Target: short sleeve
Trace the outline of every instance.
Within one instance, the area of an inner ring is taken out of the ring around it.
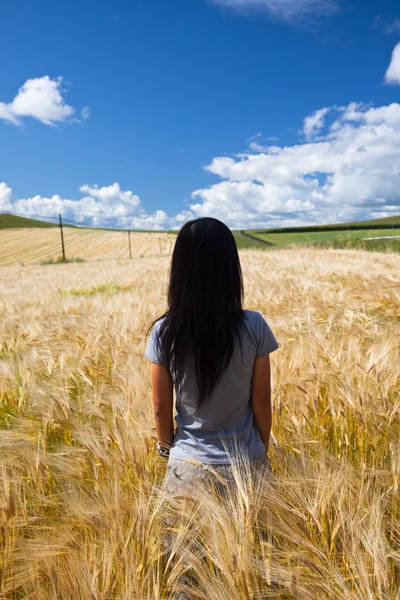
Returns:
[[[256,358],[264,356],[278,349],[279,345],[271,329],[266,321],[263,316],[259,313],[258,343]]]
[[[165,362],[162,360],[157,351],[156,340],[156,334],[159,328],[160,322],[157,322],[154,326],[152,330],[148,341],[146,347],[145,352],[145,356],[149,359],[154,362],[165,366]]]

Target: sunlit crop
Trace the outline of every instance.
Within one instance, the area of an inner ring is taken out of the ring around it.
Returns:
[[[159,491],[167,462],[156,453],[151,391],[151,363],[144,357],[145,333],[150,322],[165,311],[169,256],[158,257],[157,239],[154,253],[139,247],[133,259],[51,265],[9,266],[0,268],[0,598],[8,600],[107,600],[172,599],[177,589],[186,589],[189,598],[200,600],[260,600],[265,598],[311,600],[399,600],[400,576],[400,260],[398,254],[364,253],[356,250],[240,251],[245,283],[245,308],[262,312],[282,347],[271,355],[273,423],[269,458],[275,477],[248,481],[242,471],[228,501],[199,488],[199,497],[163,502]]]
[[[63,227],[65,255],[67,260],[73,260],[77,258],[84,260],[117,260],[133,258],[143,256],[160,256],[171,253],[176,239],[174,235],[163,232],[131,232],[129,240],[128,231],[117,231]],[[62,249],[60,229],[56,228],[13,228],[0,230],[0,265],[6,265],[21,264],[25,265],[36,264],[47,261],[57,261],[62,255]]]

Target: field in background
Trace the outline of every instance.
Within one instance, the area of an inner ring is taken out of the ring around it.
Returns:
[[[371,251],[400,252],[400,215],[385,218],[335,224],[331,224],[290,228],[261,229],[247,230],[247,233],[272,245],[269,249],[284,248],[294,248],[299,247],[345,249],[357,249]],[[378,238],[390,235],[390,239],[364,240],[371,237]]]
[[[62,254],[60,231],[59,227],[45,228],[8,228],[0,231],[0,266],[16,264],[34,264],[51,260],[56,261]],[[80,259],[87,260],[115,260],[129,258],[129,240],[127,231],[75,228],[77,227],[63,227],[66,257],[69,260]],[[163,232],[142,232],[132,231],[130,235],[132,259],[147,256],[160,256],[171,255],[177,236]],[[257,248],[264,249],[265,245],[234,232],[238,248]]]
[[[311,227],[294,232],[266,230],[232,230],[238,249],[276,250],[280,248],[312,247],[331,248],[351,248],[371,251],[400,252],[400,230],[389,226],[400,223],[400,216],[389,218],[343,224],[339,224],[340,230],[332,231],[319,231],[321,226]],[[74,227],[67,224],[63,227],[67,260],[113,260],[151,256],[171,255],[178,231],[171,231],[166,232],[135,230],[131,232],[131,247],[129,251],[128,231]],[[16,264],[34,264],[48,262],[57,262],[62,256],[60,233],[57,223],[49,223],[0,213],[0,266]],[[372,224],[389,227],[381,229],[352,230],[351,227]],[[367,237],[380,237],[389,235],[399,237],[392,239],[362,240]]]
[[[387,236],[399,236],[395,239],[371,241],[364,241],[365,250],[371,247],[378,242],[394,252],[397,247],[400,252],[400,229],[395,229],[389,228],[387,229],[344,230],[342,231],[316,231],[292,233],[251,233],[256,237],[274,244],[278,246],[287,246],[294,245],[299,246],[326,243],[326,244],[335,243],[344,247],[349,243],[360,244],[364,238]]]
[[[302,249],[301,253],[285,250],[270,252],[240,251],[245,287],[245,308],[260,311],[271,325],[281,348],[271,356],[273,424],[269,458],[277,480],[256,482],[252,488],[241,473],[231,499],[225,502],[199,489],[199,503],[160,504],[156,491],[167,465],[157,453],[151,394],[151,363],[144,356],[145,334],[150,322],[165,311],[169,256],[145,256],[140,260],[54,265],[7,266],[1,269],[0,308],[0,597],[5,600],[171,599],[179,583],[186,581],[191,598],[198,600],[258,600],[271,597],[280,600],[355,600],[362,599],[397,600],[400,583],[400,284],[400,262],[398,254]],[[164,553],[165,532],[175,532],[171,561]]]
[[[284,247],[311,247],[318,243],[328,247],[333,244],[338,248],[345,248],[350,245],[366,250],[379,250],[385,252],[400,252],[400,237],[396,239],[371,241],[361,241],[362,237],[400,234],[399,230],[373,230],[346,232],[279,233],[273,234],[254,234],[250,229],[247,233],[260,240],[243,235],[237,231],[232,232],[239,250],[249,249],[274,251]],[[60,232],[58,227],[50,228],[8,228],[0,231],[0,266],[19,264],[30,265],[59,260],[62,255]],[[67,260],[77,260],[92,261],[128,259],[130,254],[128,232],[124,231],[63,227]],[[149,256],[171,256],[177,235],[170,232],[143,232],[131,231],[131,258],[139,258]],[[262,240],[273,242],[273,246],[266,245]]]
[[[0,265],[23,264],[33,264],[48,260],[57,260],[62,254],[60,234],[59,228],[27,228],[25,229],[6,229],[0,232]],[[112,260],[129,258],[129,245],[128,232],[63,227],[66,258],[72,260],[79,258],[85,260]],[[141,256],[150,256],[171,254],[175,241],[175,236],[171,236],[166,233],[150,233],[132,232],[130,236],[132,258],[137,258]]]
[[[294,229],[312,231],[316,231],[332,227],[333,228],[352,230],[356,229],[358,227],[366,226],[374,228],[374,226],[385,227],[390,227],[393,225],[400,225],[400,215],[395,215],[395,216],[373,219],[362,221],[358,221],[339,223],[304,226],[295,227]],[[252,230],[255,232],[262,233],[278,232],[288,228],[267,228],[265,229]]]

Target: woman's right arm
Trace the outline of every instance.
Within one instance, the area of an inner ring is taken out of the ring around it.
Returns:
[[[254,416],[254,422],[268,453],[270,435],[272,424],[271,389],[270,362],[269,354],[255,359],[252,378],[251,389],[251,400]]]

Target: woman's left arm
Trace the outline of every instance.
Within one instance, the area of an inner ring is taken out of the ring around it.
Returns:
[[[163,365],[152,362],[152,381],[153,399],[155,422],[156,429],[161,446],[169,449],[172,445],[174,437],[173,404],[173,384],[170,376],[167,370]]]

